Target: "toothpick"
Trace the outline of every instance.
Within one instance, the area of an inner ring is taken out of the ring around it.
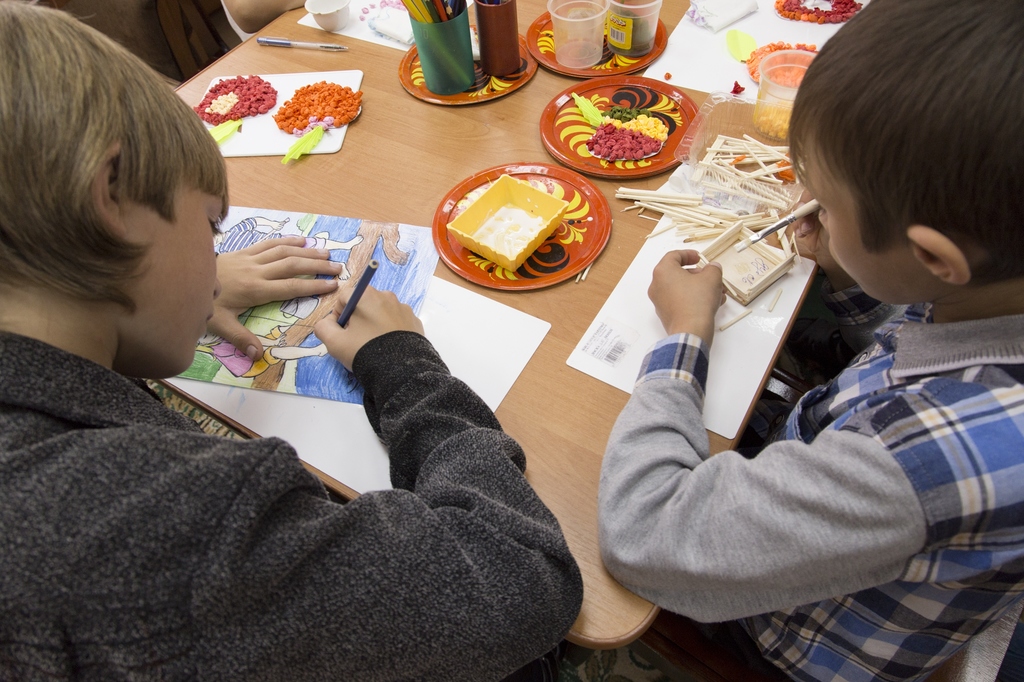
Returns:
[[[590,263],[581,274],[582,276],[580,280],[580,282],[585,281],[593,263]]]
[[[777,291],[767,308],[768,312],[772,312],[775,306],[778,302],[784,290],[780,287]]]
[[[744,318],[753,312],[753,310],[748,308],[737,316],[731,320],[725,323],[718,328],[719,331],[723,331],[730,327]]]

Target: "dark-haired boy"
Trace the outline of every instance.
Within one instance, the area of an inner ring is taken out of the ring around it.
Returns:
[[[843,323],[869,322],[876,302],[911,305],[902,319],[879,327],[874,342],[833,381],[806,394],[791,414],[781,437],[751,460],[729,451],[710,457],[700,409],[714,316],[721,297],[720,269],[682,270],[679,265],[697,262],[694,252],[672,252],[656,267],[649,294],[669,336],[651,351],[609,441],[598,504],[605,565],[625,586],[666,608],[703,622],[735,621],[762,656],[795,680],[919,680],[1020,601],[1024,582],[1024,146],[1024,14],[1015,0],[996,0],[979,11],[971,0],[874,0],[827,44],[810,68],[799,92],[791,124],[791,149],[801,180],[822,205],[821,225],[804,226],[802,237],[830,278],[830,304]]]

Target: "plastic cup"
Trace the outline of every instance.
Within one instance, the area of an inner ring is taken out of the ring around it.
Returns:
[[[604,46],[604,34],[609,0],[548,0],[547,5],[552,21],[555,58],[557,63],[568,68],[585,68],[601,62]]]
[[[622,56],[637,57],[648,54],[654,46],[662,0],[610,0],[607,23],[608,44],[611,51]]]
[[[764,134],[783,141],[788,135],[788,128],[792,107],[800,84],[815,54],[804,50],[781,50],[769,54],[762,59],[759,65],[760,77],[758,95],[753,116],[753,121],[756,129]]]
[[[304,7],[313,17],[316,23],[323,29],[330,32],[341,30],[348,22],[350,11],[350,0],[306,0]]]
[[[422,23],[410,17],[414,37],[426,87],[431,92],[441,95],[450,95],[464,92],[474,84],[474,65],[467,9],[458,15],[447,21],[432,23]]]
[[[477,27],[480,49],[480,69],[486,74],[499,77],[517,72],[521,65],[516,0],[503,0],[499,2],[485,2],[477,0],[475,4]]]

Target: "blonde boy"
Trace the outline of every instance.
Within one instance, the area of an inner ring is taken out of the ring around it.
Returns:
[[[228,204],[225,163],[197,117],[153,72],[106,38],[58,11],[0,1],[0,679],[405,679],[468,680],[499,679],[555,646],[574,621],[583,593],[579,573],[554,519],[523,478],[524,454],[481,401],[446,371],[410,310],[390,295],[369,289],[346,329],[337,324],[337,310],[317,326],[318,338],[364,383],[368,418],[390,449],[394,491],[366,494],[345,506],[333,504],[286,443],[276,439],[229,441],[205,435],[188,420],[167,410],[132,377],[164,377],[185,370],[216,306],[218,278],[212,235]],[[262,250],[248,264],[265,264]]]
[[[980,8],[969,0],[874,0],[829,41],[809,69],[796,101],[791,126],[791,149],[801,180],[822,205],[821,224],[804,230],[805,245],[815,250],[832,284],[827,298],[843,323],[869,320],[874,303],[911,304],[904,318],[879,328],[872,344],[830,383],[806,394],[789,417],[784,434],[751,460],[729,451],[710,456],[700,413],[714,314],[721,297],[720,270],[688,271],[679,266],[697,261],[694,252],[672,252],[657,266],[649,293],[669,336],[652,350],[608,444],[600,491],[600,528],[605,564],[622,583],[662,606],[702,622],[731,621],[761,656],[794,680],[921,680],[974,635],[1018,604],[1024,587],[1024,244],[1021,227],[1024,210],[1024,14],[1015,0],[996,0]]]

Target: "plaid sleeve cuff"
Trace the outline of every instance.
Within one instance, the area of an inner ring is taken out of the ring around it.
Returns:
[[[670,336],[658,342],[646,356],[640,369],[636,383],[638,385],[651,379],[680,379],[691,382],[699,391],[702,397],[706,383],[708,368],[708,348],[702,338],[691,334],[680,334]]]
[[[848,326],[867,324],[877,317],[877,309],[884,304],[865,293],[858,284],[839,291],[834,290],[826,277],[821,288],[821,296],[824,303],[835,316],[838,324]]]

